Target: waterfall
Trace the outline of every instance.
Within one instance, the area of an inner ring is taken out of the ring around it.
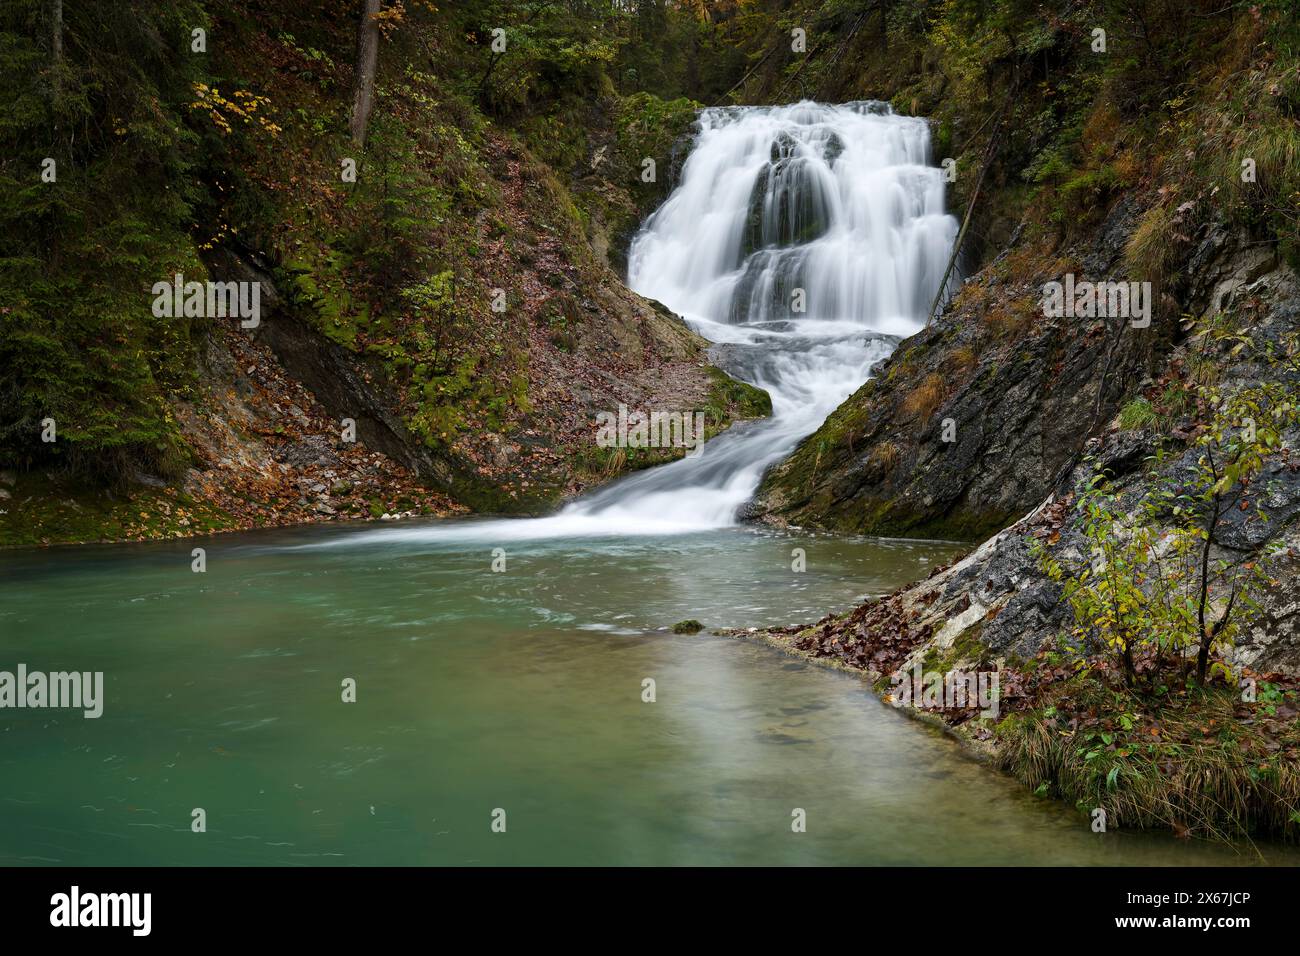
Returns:
[[[945,212],[943,174],[929,163],[929,134],[926,120],[895,115],[887,104],[870,101],[830,106],[806,101],[783,107],[728,107],[702,110],[697,140],[671,196],[645,223],[629,249],[629,286],[665,304],[715,345],[716,360],[732,375],[768,390],[774,403],[771,419],[734,425],[705,446],[701,454],[629,476],[575,501],[550,518],[384,530],[375,534],[462,540],[520,540],[587,535],[671,534],[730,526],[768,468],[786,456],[859,386],[902,337],[918,331],[941,281],[957,230],[956,220]]]
[[[870,368],[889,354],[899,339],[920,329],[943,275],[957,230],[956,220],[945,212],[943,174],[929,162],[929,130],[924,119],[894,115],[886,103],[862,102],[837,106],[805,102],[783,107],[727,107],[702,111],[698,138],[673,194],[645,223],[629,251],[629,286],[663,303],[718,346],[720,361],[732,375],[767,389],[774,403],[770,421],[737,426],[708,444],[701,455],[632,476],[573,503],[561,515],[598,519],[602,525],[627,531],[713,528],[734,523],[740,506],[752,496],[765,470],[788,454],[869,377]]]

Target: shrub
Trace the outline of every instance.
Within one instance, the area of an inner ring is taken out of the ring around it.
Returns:
[[[1254,506],[1257,520],[1266,520],[1251,484],[1282,446],[1281,430],[1300,421],[1295,391],[1279,382],[1264,382],[1223,401],[1214,419],[1191,446],[1191,461],[1174,464],[1157,455],[1150,478],[1152,490],[1133,503],[1108,490],[1106,475],[1100,471],[1091,478],[1078,501],[1079,527],[1091,552],[1091,565],[1069,569],[1054,559],[1043,557],[1048,577],[1062,584],[1076,620],[1074,635],[1081,644],[1095,638],[1112,655],[1128,686],[1157,687],[1166,666],[1195,652],[1197,684],[1205,684],[1210,673],[1210,656],[1232,645],[1235,635],[1260,612],[1253,596],[1268,580],[1262,561],[1234,561],[1219,556],[1224,518]],[[1214,665],[1230,678],[1225,664]]]

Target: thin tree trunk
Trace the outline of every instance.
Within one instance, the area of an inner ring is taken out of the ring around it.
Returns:
[[[1209,566],[1211,549],[1214,543],[1217,526],[1220,516],[1221,495],[1213,494],[1211,501],[1211,511],[1201,556],[1198,587],[1198,606],[1197,610],[1199,646],[1197,658],[1197,683],[1203,686],[1205,682],[1209,654],[1214,637],[1206,628],[1206,612],[1209,599]],[[1208,453],[1212,475],[1217,483],[1219,472],[1212,453]]]
[[[50,8],[52,39],[53,86],[56,93],[61,90],[61,74],[63,62],[63,25],[62,0],[50,0]]]
[[[373,107],[379,36],[376,16],[380,13],[381,0],[364,0],[364,8],[358,28],[357,61],[354,82],[353,103],[350,132],[355,143],[364,147],[368,123]]]
[[[488,64],[477,86],[476,95],[482,109],[486,112],[489,108],[488,95],[488,83],[492,73],[499,60],[504,57],[504,53],[499,54],[493,53],[489,58]]]
[[[936,316],[959,254],[985,176],[1002,142],[1000,136],[1003,124],[1009,114],[1008,109],[1020,83],[1020,76],[1017,69],[1015,77],[999,110],[997,124],[990,136],[978,176],[944,274],[930,307],[926,320],[927,327]]]

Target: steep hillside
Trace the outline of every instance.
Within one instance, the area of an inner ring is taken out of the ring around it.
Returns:
[[[362,11],[319,0],[285,9],[248,0],[176,1],[135,8],[69,5],[56,26],[38,1],[6,6],[0,64],[5,94],[0,321],[0,467],[4,467],[0,542],[11,544],[165,535],[333,518],[464,510],[535,513],[624,470],[666,460],[672,452],[596,448],[595,414],[617,408],[706,409],[711,431],[766,412],[766,397],[710,367],[702,340],[666,310],[629,292],[611,267],[639,217],[671,184],[672,156],[694,117],[690,99],[619,93],[610,81],[614,57],[636,23],[565,11],[484,3],[444,10],[423,2],[385,4],[373,23],[378,64],[370,119],[358,135],[353,109]],[[156,315],[155,282],[259,282],[261,313],[256,323],[192,314]],[[657,158],[664,175],[643,182],[641,157]],[[58,29],[63,55],[51,61],[50,36]],[[496,28],[506,31],[506,51],[491,48]]]

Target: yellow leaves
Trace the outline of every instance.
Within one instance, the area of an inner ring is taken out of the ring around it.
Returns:
[[[393,34],[397,29],[399,25],[405,22],[405,11],[403,0],[390,0],[389,5],[371,17],[385,40],[391,40]]]
[[[269,98],[246,90],[237,90],[229,97],[223,96],[218,88],[195,82],[193,89],[196,98],[190,105],[191,110],[207,110],[216,127],[226,134],[232,132],[231,117],[249,124],[256,122],[262,130],[275,137],[282,129],[262,115],[258,110],[267,111],[271,105]]]

